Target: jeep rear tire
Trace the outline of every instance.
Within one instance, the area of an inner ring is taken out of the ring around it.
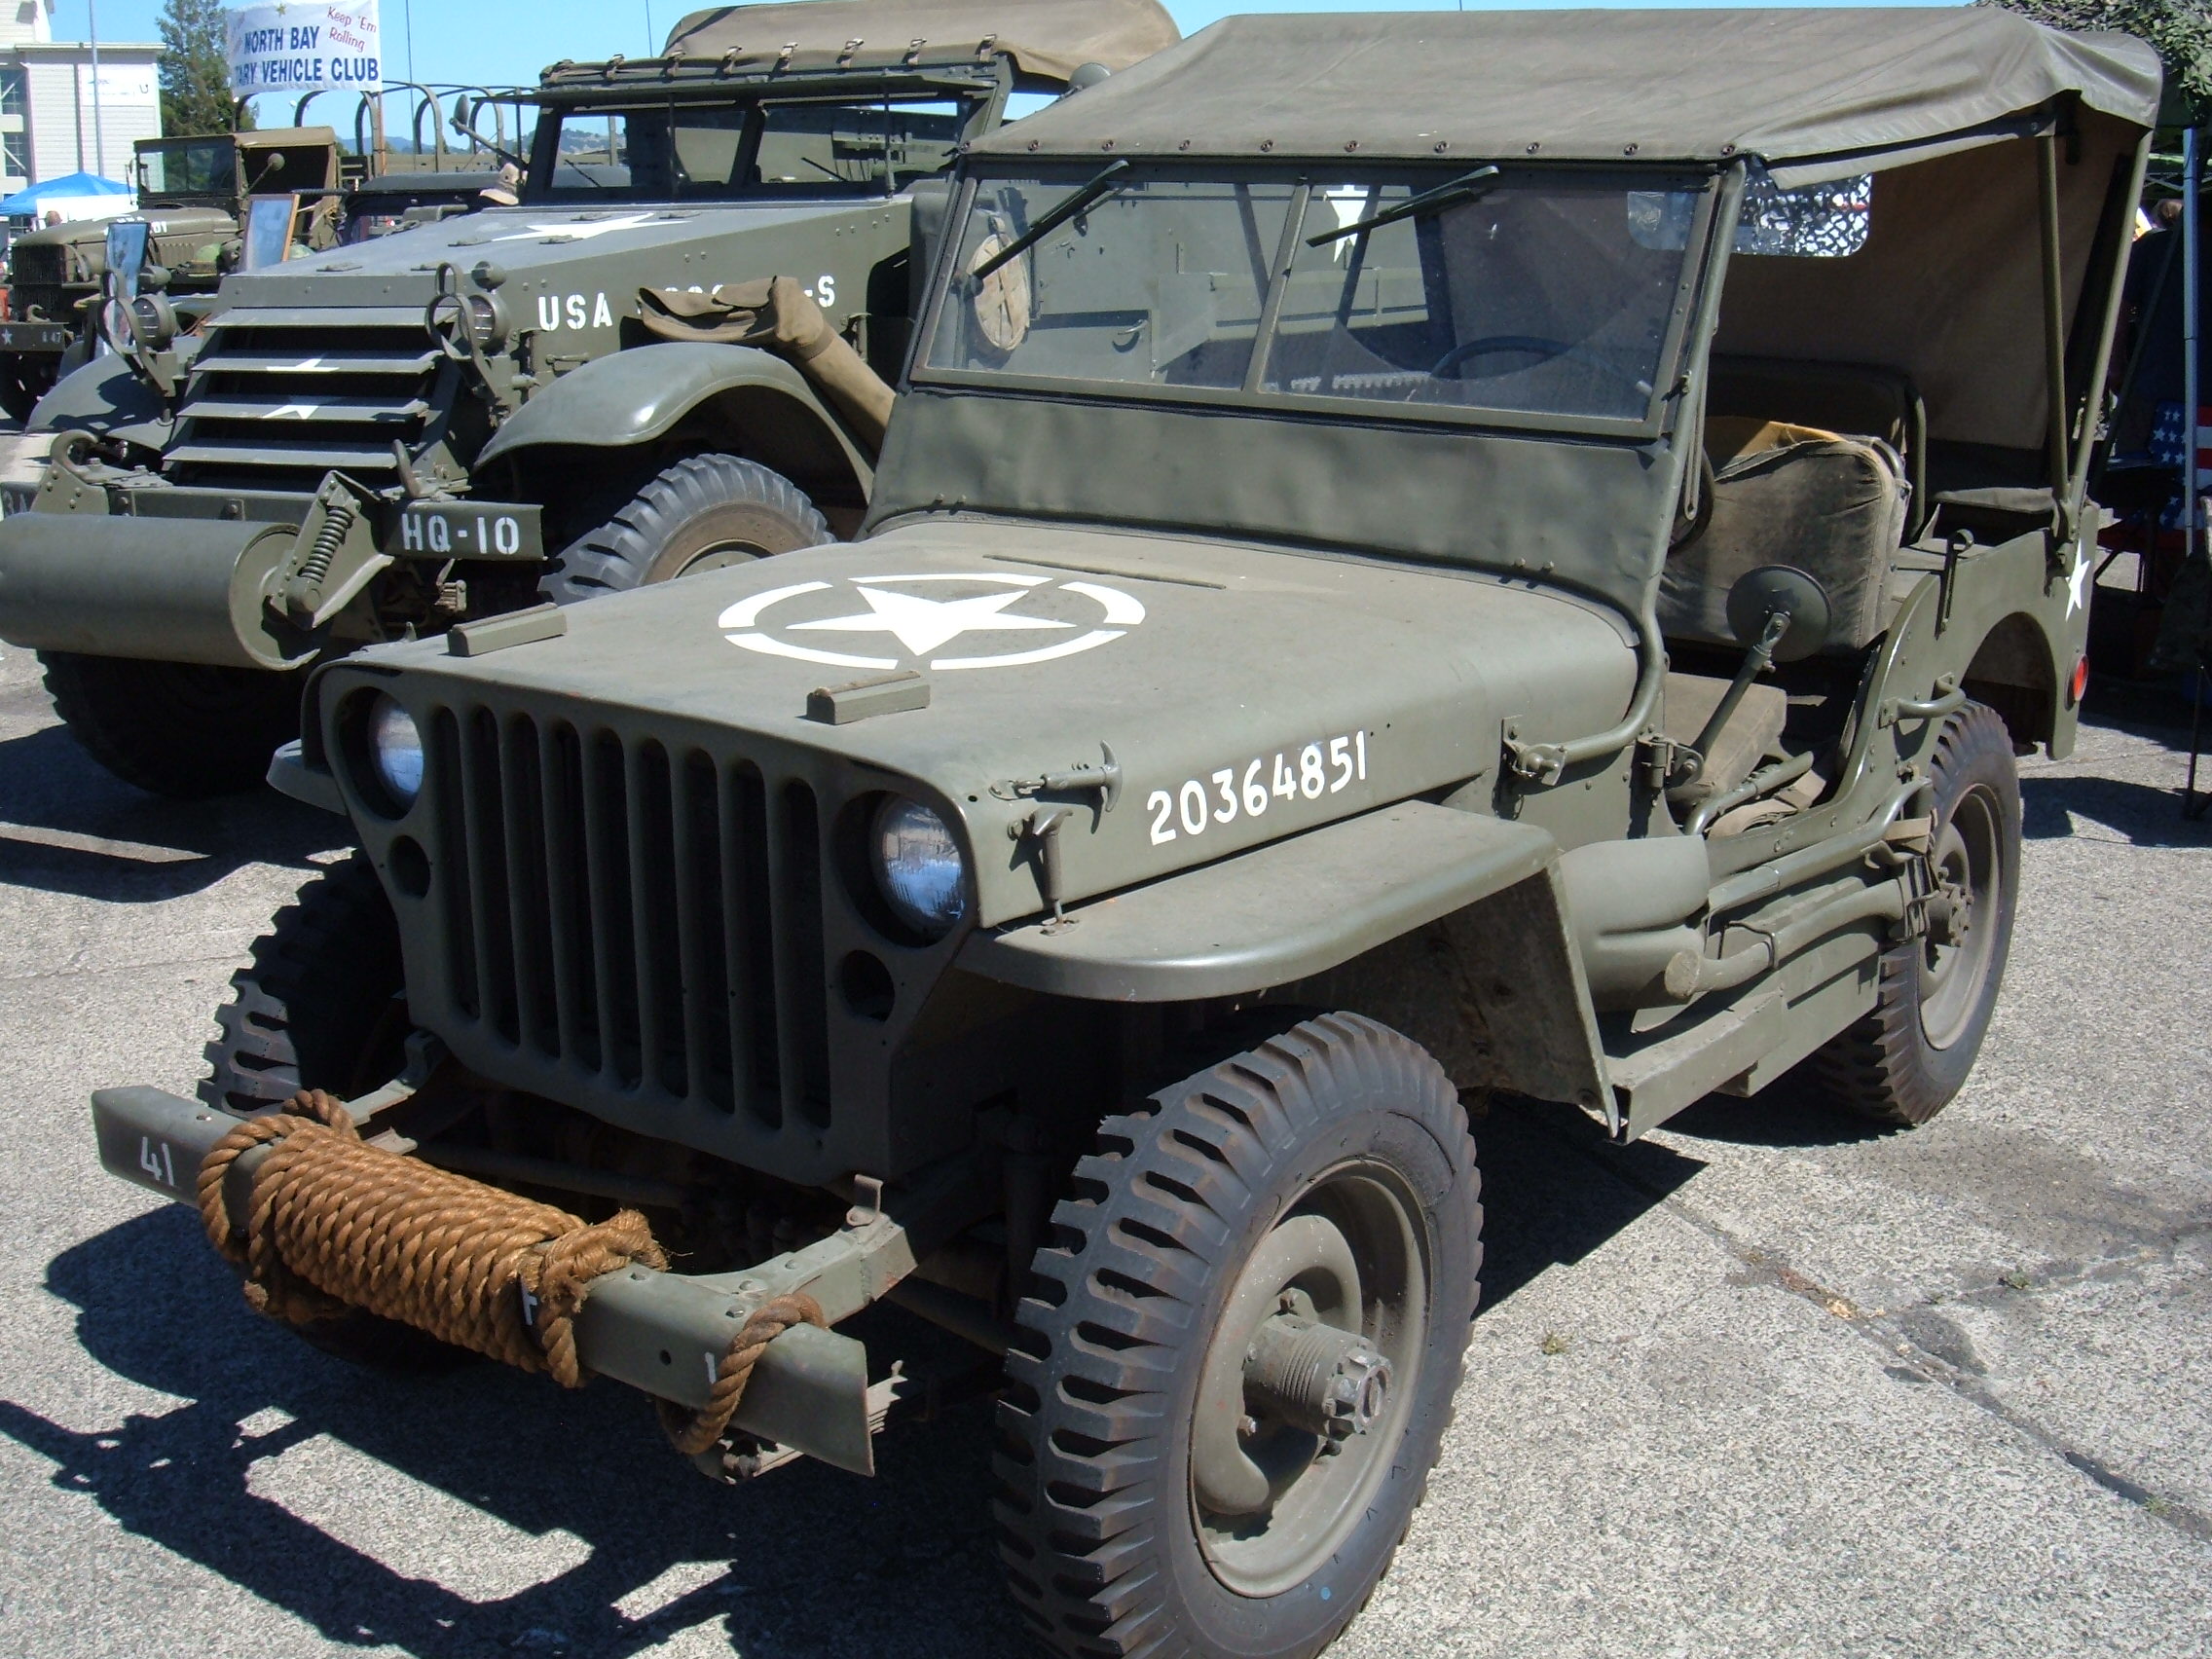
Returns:
[[[538,584],[541,596],[556,603],[569,604],[798,549],[833,539],[828,524],[811,500],[785,477],[756,462],[720,453],[688,458],[662,471],[609,520],[577,539],[551,560]]]
[[[249,964],[232,977],[232,1000],[215,1013],[219,1035],[204,1049],[211,1074],[200,1084],[201,1098],[208,1105],[250,1116],[274,1110],[303,1088],[322,1088],[342,1099],[353,1098],[389,1080],[400,1068],[408,1029],[398,931],[388,901],[365,854],[357,853],[311,878],[251,948]],[[443,1372],[473,1361],[474,1355],[395,1321],[355,1310],[331,1320],[290,1328],[319,1351],[368,1369],[395,1373]]]
[[[1881,958],[1874,1008],[1816,1052],[1809,1064],[1818,1086],[1837,1104],[1880,1122],[1908,1127],[1926,1123],[1953,1099],[1967,1081],[1990,1023],[2006,966],[2016,905],[2021,835],[2019,791],[2011,738],[2001,718],[1988,706],[1972,703],[1946,720],[1936,737],[1930,763],[1936,824],[1933,861],[1945,922],[1936,934],[1890,948]]]
[[[294,674],[41,651],[45,684],[62,720],[91,756],[122,781],[152,793],[177,799],[206,798],[249,790],[264,783],[274,750],[297,735],[302,680]]]
[[[1309,1018],[1153,1096],[1147,1108],[1106,1120],[1033,1264],[1032,1290],[1019,1304],[998,1420],[995,1509],[1011,1588],[1038,1636],[1067,1655],[1148,1653],[1301,1659],[1328,1645],[1364,1605],[1409,1526],[1450,1419],[1477,1295],[1482,1213],[1472,1141],[1456,1091],[1435,1060],[1403,1036],[1355,1014]]]

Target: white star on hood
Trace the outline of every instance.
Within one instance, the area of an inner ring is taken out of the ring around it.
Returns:
[[[948,601],[939,601],[875,587],[860,590],[869,607],[868,612],[793,624],[792,631],[885,632],[896,636],[910,654],[923,657],[968,631],[1068,630],[1074,625],[1063,621],[1003,613],[1006,607],[1024,596],[1026,589]]]
[[[533,224],[521,232],[491,239],[495,242],[551,237],[559,237],[571,240],[588,240],[610,233],[633,229],[653,221],[658,215],[653,212],[642,212],[595,221],[579,220],[557,224]]]

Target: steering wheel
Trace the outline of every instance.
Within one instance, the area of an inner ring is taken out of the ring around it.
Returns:
[[[1539,363],[1566,357],[1597,370],[1632,387],[1640,397],[1649,397],[1650,385],[1613,363],[1586,351],[1574,344],[1546,337],[1520,335],[1492,335],[1459,344],[1444,353],[1428,371],[1429,379],[1442,379],[1456,372],[1465,361],[1476,356],[1509,352],[1534,355]],[[1500,370],[1470,378],[1485,379],[1508,371]]]

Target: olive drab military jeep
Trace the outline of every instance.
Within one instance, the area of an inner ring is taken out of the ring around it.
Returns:
[[[1441,1451],[1476,1303],[1483,1213],[1465,1097],[1498,1089],[1581,1110],[1628,1140],[1712,1090],[1753,1095],[1782,1080],[1895,1125],[1926,1121],[1965,1084],[1999,993],[2019,878],[2016,753],[2074,743],[2094,509],[2082,486],[2159,73],[2142,45],[1972,10],[1236,17],[967,151],[861,537],[591,606],[503,615],[319,668],[293,787],[342,803],[362,850],[308,886],[235,980],[199,1104],[138,1088],[94,1096],[102,1160],[125,1178],[194,1200],[258,1296],[320,1342],[363,1349],[405,1326],[528,1365],[609,1374],[656,1396],[677,1445],[727,1479],[803,1455],[871,1470],[873,1435],[967,1378],[997,1389],[994,1509],[1014,1598],[1058,1652],[1313,1655],[1358,1612],[1385,1569]],[[390,1216],[546,1200],[503,1234],[461,1232],[484,1272],[441,1279],[341,1189],[392,1195]],[[836,1326],[882,1300],[968,1340],[974,1363],[924,1361],[921,1325]],[[342,1222],[361,1249],[333,1262],[316,1242]]]
[[[699,12],[677,24],[661,57],[553,65],[534,95],[537,118],[518,206],[496,207],[229,277],[205,325],[188,331],[161,294],[133,302],[124,348],[56,387],[38,413],[60,435],[31,507],[0,523],[0,639],[41,651],[57,710],[86,748],[119,777],[161,793],[203,796],[259,783],[273,748],[297,732],[302,669],[363,644],[424,636],[549,597],[568,602],[852,534],[869,497],[873,443],[816,389],[810,368],[724,339],[664,339],[645,325],[641,290],[701,291],[755,278],[790,276],[863,361],[896,376],[920,278],[910,253],[942,215],[942,175],[959,146],[994,129],[1014,91],[1051,91],[1132,62],[1177,36],[1156,0],[1024,0],[1005,13],[966,0],[821,0]]]
[[[149,222],[147,264],[160,269],[168,293],[178,296],[213,293],[234,253],[246,203],[254,194],[280,193],[302,196],[307,221],[301,228],[310,247],[334,243],[340,159],[337,135],[330,128],[314,127],[140,140],[134,146],[135,215]],[[104,292],[108,220],[45,227],[16,239],[10,249],[9,315],[0,325],[0,407],[18,420],[28,420],[40,398],[90,354],[88,310]]]

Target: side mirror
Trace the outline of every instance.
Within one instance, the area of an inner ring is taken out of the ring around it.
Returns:
[[[470,133],[474,118],[474,107],[466,92],[456,95],[450,122],[454,128],[464,134]]]
[[[1815,653],[1825,642],[1830,628],[1831,605],[1824,589],[1812,576],[1790,566],[1771,565],[1749,571],[1731,587],[1725,606],[1731,630],[1745,645],[1758,649],[1777,616],[1788,618],[1782,633],[1767,645],[1763,655],[1774,661],[1792,662]]]
[[[1105,65],[1092,60],[1080,65],[1072,72],[1062,96],[1070,96],[1108,79],[1112,71]]]

